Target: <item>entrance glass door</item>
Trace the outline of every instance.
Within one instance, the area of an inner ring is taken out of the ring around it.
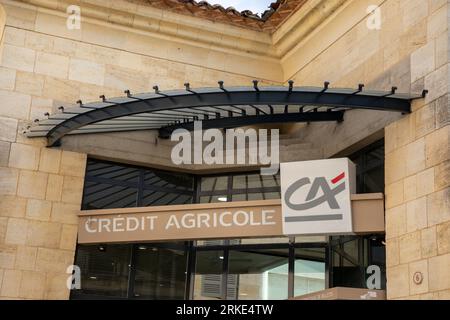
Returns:
[[[229,288],[227,298],[230,300],[282,300],[288,298],[289,260],[289,249],[284,249],[251,250],[247,251],[230,250],[229,254],[228,283]]]
[[[327,287],[327,256],[326,243],[264,243],[263,238],[260,244],[243,244],[238,240],[226,240],[194,246],[195,256],[193,260],[195,273],[192,278],[193,284],[190,298],[197,300],[281,300],[323,290]]]
[[[152,244],[144,245],[136,245],[135,249],[134,278],[134,283],[131,285],[134,299],[157,300],[177,300],[184,299],[185,292],[187,259],[187,252],[184,247],[184,244]]]
[[[327,285],[326,280],[326,248],[295,248],[294,279],[294,296],[300,296],[320,291],[326,289]]]
[[[225,291],[227,287],[226,282],[226,275],[224,272],[225,263],[226,259],[224,250],[210,250],[206,251],[197,251],[196,256],[193,299],[196,300],[220,300],[224,298],[226,294]]]

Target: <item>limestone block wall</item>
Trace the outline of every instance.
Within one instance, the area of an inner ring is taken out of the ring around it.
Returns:
[[[67,277],[66,268],[73,263],[77,232],[77,221],[76,214],[79,209],[85,168],[86,155],[70,152],[43,148],[43,141],[32,141],[25,139],[18,134],[21,122],[29,118],[32,98],[19,90],[15,90],[20,70],[27,67],[27,57],[30,51],[23,49],[16,59],[17,69],[4,67],[2,62],[11,63],[12,57],[7,53],[1,56],[0,79],[1,104],[0,109],[0,299],[66,299],[69,293],[65,285]],[[2,27],[6,21],[5,9],[0,4],[0,33],[2,37],[2,50],[11,40],[11,33]],[[29,81],[27,86],[31,87],[36,85]]]
[[[286,81],[292,78],[299,85],[311,85],[322,86],[325,81],[330,81],[332,87],[357,88],[359,83],[364,83],[367,89],[390,90],[392,86],[398,87],[398,92],[421,92],[423,88],[418,82],[415,87],[411,87],[411,69],[410,54],[427,43],[427,20],[432,18],[431,8],[437,8],[446,1],[430,1],[430,10],[427,1],[411,1],[395,0],[379,1],[359,0],[347,2],[332,14],[323,17],[324,23],[312,33],[302,36],[309,25],[304,23],[290,33],[298,33],[300,38],[296,39],[298,44],[285,54],[281,59]],[[324,157],[349,153],[361,146],[361,141],[365,139],[364,144],[369,144],[384,136],[384,127],[401,118],[401,114],[396,113],[365,111],[360,110],[347,112],[343,123],[315,123],[308,125],[296,125],[292,127],[292,133],[322,148]],[[367,23],[370,16],[366,10],[371,5],[380,5],[381,29],[369,29]]]
[[[449,4],[445,1],[430,1],[421,5],[421,11],[428,12],[428,16],[424,19],[423,27],[426,32],[426,41],[410,55],[412,87],[423,86],[431,91],[425,100],[417,101],[413,106],[413,113],[394,123],[386,128],[386,215],[388,299],[450,299],[450,173],[449,78],[449,49],[448,40]]]
[[[76,241],[77,213],[80,209],[87,153],[79,150],[47,149],[43,139],[27,139],[23,134],[24,128],[37,118],[43,118],[45,112],[55,113],[60,105],[68,106],[80,99],[86,102],[99,100],[99,95],[104,94],[108,97],[123,96],[126,89],[136,92],[149,92],[156,83],[163,90],[183,88],[183,84],[189,81],[193,87],[216,86],[218,80],[224,80],[227,85],[249,85],[255,77],[267,85],[281,80],[281,68],[270,67],[279,64],[270,58],[260,61],[254,58],[259,50],[270,51],[267,47],[268,36],[235,28],[230,28],[228,37],[219,35],[225,33],[225,27],[207,22],[209,28],[199,24],[198,19],[180,19],[175,15],[153,9],[149,11],[128,1],[90,1],[81,6],[82,18],[81,30],[67,30],[66,25],[68,3],[59,0],[41,1],[20,1],[0,0],[0,27],[4,21],[3,8],[6,15],[6,25],[3,34],[0,62],[0,299],[68,299],[69,291],[66,287],[66,268],[73,263]],[[168,153],[167,148],[155,146],[151,149],[154,155]],[[147,157],[138,164],[153,165],[152,157]],[[214,48],[218,39],[223,40],[224,48]],[[262,63],[268,64],[269,68],[260,68]],[[181,41],[184,36],[190,40]]]
[[[405,115],[364,111],[348,112],[342,124],[316,124],[293,126],[294,136],[302,137],[317,147],[321,146],[324,157],[348,154],[352,149],[385,136],[386,150],[386,188],[387,286],[389,299],[421,298],[426,299],[448,299],[450,295],[450,209],[449,158],[450,154],[449,101],[449,5],[447,0],[403,0],[369,1],[348,1],[308,37],[299,37],[297,46],[293,46],[281,60],[286,80],[293,78],[297,84],[321,85],[325,81],[331,81],[332,85],[356,88],[358,83],[365,83],[367,88],[388,90],[394,85],[403,92],[421,92],[424,88],[430,91],[426,99],[414,102],[412,115]],[[371,4],[381,5],[381,30],[370,30],[367,26],[367,7]],[[310,27],[307,23],[296,28],[299,34]],[[416,284],[413,276],[424,278]]]
[[[67,299],[69,291],[65,287],[66,269],[73,261],[76,238],[76,212],[80,209],[83,176],[87,154],[95,147],[95,155],[130,159],[122,150],[99,150],[94,142],[81,148],[82,138],[68,140],[68,150],[46,149],[44,140],[26,139],[22,133],[24,128],[46,112],[55,112],[60,105],[69,105],[80,99],[86,102],[99,99],[98,95],[121,96],[126,88],[134,92],[151,91],[156,83],[163,90],[180,88],[189,81],[192,87],[215,86],[218,80],[224,80],[227,85],[248,85],[256,78],[266,84],[281,84],[293,78],[297,85],[322,85],[324,81],[331,81],[333,86],[354,87],[363,82],[368,88],[389,90],[393,84],[401,91],[421,92],[424,87],[431,90],[427,98],[416,102],[411,115],[364,111],[348,112],[342,124],[316,124],[292,126],[293,139],[299,138],[314,151],[313,158],[330,157],[382,137],[386,128],[386,177],[388,298],[449,298],[449,223],[450,202],[449,167],[449,59],[448,28],[449,6],[445,0],[311,0],[306,8],[310,11],[293,15],[292,20],[272,36],[147,8],[126,0],[103,1],[91,0],[81,6],[83,20],[80,30],[67,30],[66,0],[0,0],[0,30],[2,25],[2,6],[7,14],[0,52],[0,298]],[[161,165],[170,147],[155,140],[149,149],[162,157],[152,157],[143,151],[136,164]],[[367,29],[368,5],[381,5],[381,30]],[[134,140],[139,145],[152,134],[121,135],[123,141]],[[302,157],[300,144],[283,159],[296,160]],[[420,271],[424,280],[414,285],[413,275]],[[111,142],[113,134],[101,138]]]

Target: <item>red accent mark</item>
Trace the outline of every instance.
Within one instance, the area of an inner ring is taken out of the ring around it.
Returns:
[[[342,173],[338,176],[332,180],[330,181],[334,184],[336,184],[340,181],[345,178],[345,172]]]

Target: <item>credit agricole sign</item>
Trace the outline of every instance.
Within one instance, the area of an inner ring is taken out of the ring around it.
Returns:
[[[176,240],[191,240],[260,237],[274,237],[286,235],[316,235],[384,232],[384,211],[382,194],[354,195],[354,165],[347,159],[328,160],[288,163],[281,165],[282,200],[275,200],[152,207],[82,211],[80,214],[78,239],[78,243],[109,243]]]

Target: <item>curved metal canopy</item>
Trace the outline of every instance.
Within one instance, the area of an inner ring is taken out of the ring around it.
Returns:
[[[132,95],[129,91],[125,91],[126,97],[108,99],[103,96],[101,102],[84,104],[78,100],[79,106],[70,108],[59,107],[60,112],[52,115],[46,114],[47,119],[35,121],[26,133],[28,137],[48,137],[48,146],[54,146],[64,135],[159,129],[160,136],[167,138],[175,130],[181,128],[193,130],[194,122],[201,120],[204,129],[217,128],[233,128],[257,124],[274,123],[332,121],[343,121],[345,111],[351,109],[368,109],[409,113],[412,99],[422,98],[425,94],[398,94],[395,87],[389,92],[363,90],[364,85],[359,85],[358,89],[341,89],[329,88],[329,83],[325,83],[324,87],[294,87],[291,80],[288,87],[259,87],[255,80],[252,87],[235,87],[225,88],[221,81],[218,88],[191,89],[189,84],[185,84],[186,90],[161,92],[156,86],[154,93],[149,93]]]

